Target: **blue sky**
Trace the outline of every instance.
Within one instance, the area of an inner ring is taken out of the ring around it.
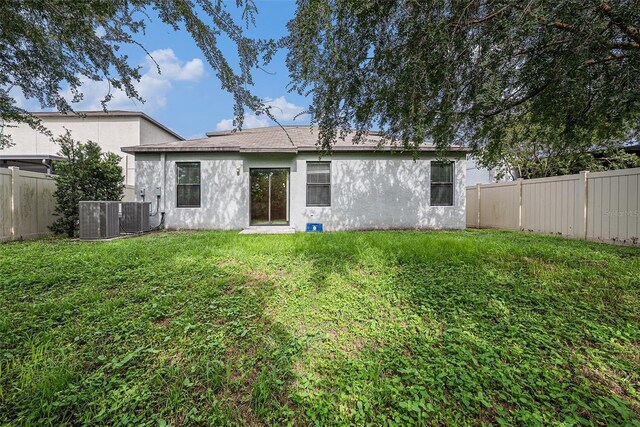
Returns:
[[[186,138],[202,137],[208,131],[231,129],[233,116],[233,101],[231,96],[221,88],[215,74],[187,31],[175,31],[151,14],[152,22],[148,23],[146,33],[137,35],[136,39],[150,52],[161,68],[161,75],[157,74],[154,65],[140,48],[132,46],[122,50],[129,55],[131,65],[143,65],[141,82],[137,84],[138,92],[147,101],[143,104],[128,99],[122,94],[116,94],[107,107],[112,110],[119,109],[143,111]],[[255,71],[253,93],[274,105],[273,112],[282,123],[307,124],[310,119],[305,115],[293,121],[293,116],[306,108],[307,100],[295,93],[289,93],[287,87],[289,80],[285,62],[286,52],[281,50],[266,69],[269,73],[259,70]],[[256,25],[247,32],[251,37],[278,38],[286,35],[286,24],[294,15],[296,2],[283,0],[255,1],[259,12],[256,17]],[[101,110],[99,102],[109,88],[105,83],[88,81],[83,88],[84,100],[73,107],[77,110]],[[257,117],[248,111],[244,127],[257,127],[273,124],[265,116]],[[235,56],[234,44],[222,39],[220,45],[226,57],[232,61]],[[31,110],[38,110],[37,103],[20,99],[21,104]],[[235,1],[229,1],[226,6],[231,10],[235,10]]]

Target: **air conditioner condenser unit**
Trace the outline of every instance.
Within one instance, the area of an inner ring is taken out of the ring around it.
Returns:
[[[80,234],[80,238],[85,240],[98,239],[107,239],[119,236],[119,217],[118,219],[119,202],[115,201],[80,201],[79,206]]]
[[[123,233],[142,233],[150,230],[149,222],[151,203],[149,202],[121,202],[121,211],[120,228]]]

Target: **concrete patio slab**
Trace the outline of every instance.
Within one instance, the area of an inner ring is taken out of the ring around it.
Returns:
[[[242,230],[239,234],[291,234],[295,233],[295,229],[291,227],[287,226],[253,226]]]

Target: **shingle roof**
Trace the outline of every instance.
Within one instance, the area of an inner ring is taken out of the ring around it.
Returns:
[[[122,151],[129,153],[162,152],[241,152],[286,153],[309,152],[317,151],[318,129],[307,126],[284,126],[284,129],[278,126],[249,129],[235,132],[229,131],[208,133],[206,138],[156,144],[149,144],[137,146],[122,147]],[[380,146],[381,138],[379,134],[373,132],[368,135],[366,142],[355,145],[352,141],[355,134],[350,134],[343,140],[339,138],[333,147],[333,151],[346,152],[381,151],[402,151],[402,145],[392,146],[388,145]],[[425,143],[420,146],[420,152],[433,152],[437,150],[434,145]],[[453,146],[448,150],[466,152],[467,148],[460,146]]]
[[[115,110],[106,111],[76,111],[67,113],[53,112],[35,112],[29,113],[39,118],[58,117],[71,117],[82,118],[83,116],[90,117],[140,117],[169,133],[180,140],[184,140],[184,138],[174,131],[142,112],[137,111]]]

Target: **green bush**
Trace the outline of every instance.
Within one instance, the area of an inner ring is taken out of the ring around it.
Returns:
[[[65,134],[53,140],[61,146],[59,155],[68,159],[59,163],[56,168],[57,174],[54,178],[57,184],[54,194],[56,201],[55,214],[61,216],[49,227],[55,234],[66,234],[70,237],[75,236],[78,230],[79,220],[79,202],[90,200],[120,200],[124,193],[124,185],[122,169],[119,165],[120,157],[113,153],[103,153],[100,147],[97,143],[90,141],[83,143],[73,140],[68,130]]]

